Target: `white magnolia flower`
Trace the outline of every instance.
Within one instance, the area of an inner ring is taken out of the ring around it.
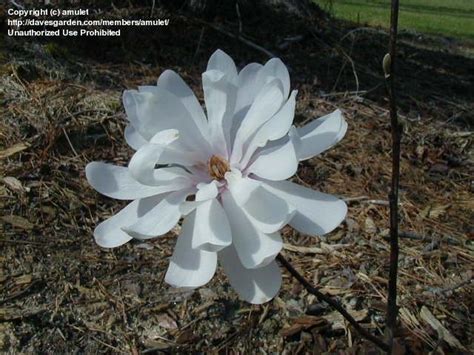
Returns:
[[[232,58],[218,49],[211,57],[202,76],[206,114],[191,90],[175,72],[167,70],[159,77],[157,86],[144,86],[124,92],[123,100],[129,123],[125,131],[126,142],[136,151],[127,168],[93,161],[86,168],[86,175],[90,184],[100,193],[113,198],[133,201],[114,216],[98,225],[93,233],[99,246],[110,248],[120,246],[133,238],[146,239],[166,234],[184,217],[183,224],[164,280],[171,286],[193,288],[204,285],[214,276],[218,259],[232,285],[243,299],[256,304],[266,302],[275,296],[281,285],[281,273],[274,259],[283,247],[279,230],[286,224],[305,234],[322,235],[335,229],[345,217],[347,208],[343,201],[285,180],[296,174],[298,162],[318,155],[338,142],[345,134],[347,125],[339,109],[300,128],[293,127],[296,91],[290,92],[290,80],[288,70],[278,58],[271,59],[264,65],[251,63],[238,72]]]

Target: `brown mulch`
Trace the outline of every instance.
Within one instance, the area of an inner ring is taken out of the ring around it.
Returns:
[[[338,314],[316,300],[285,274],[283,287],[277,298],[263,306],[253,306],[240,301],[220,271],[209,284],[191,293],[169,288],[162,280],[175,242],[175,233],[143,243],[135,241],[114,250],[104,250],[95,245],[92,235],[93,227],[125,205],[121,202],[103,197],[90,188],[83,174],[86,163],[97,159],[125,166],[132,153],[123,140],[125,118],[120,98],[123,89],[153,83],[164,69],[172,68],[179,72],[201,97],[200,75],[211,52],[220,47],[233,56],[239,66],[250,61],[264,61],[266,55],[200,22],[175,15],[174,24],[144,41],[129,40],[146,34],[143,30],[125,32],[118,42],[98,38],[76,43],[0,39],[0,246],[0,351],[70,353],[210,352],[254,353],[259,348],[266,352],[329,352],[366,353],[375,347],[358,336]],[[292,84],[298,90],[297,119],[298,125],[340,107],[344,111],[350,127],[343,141],[324,155],[301,164],[295,181],[346,198],[350,209],[346,221],[330,235],[320,238],[301,235],[288,227],[284,229],[285,256],[323,291],[337,297],[362,325],[379,335],[383,335],[389,254],[387,197],[390,179],[390,129],[380,66],[387,38],[383,33],[365,31],[352,32],[350,25],[314,20],[283,21],[284,16],[278,13],[260,22],[244,21],[244,32],[252,41],[280,56],[291,68]],[[399,288],[400,324],[397,343],[401,351],[416,353],[429,351],[467,353],[474,350],[472,330],[474,248],[472,223],[474,219],[472,125],[473,60],[458,54],[421,47],[415,38],[401,38],[400,101],[404,130],[402,146],[400,271]],[[238,23],[218,17],[210,24],[233,31]]]

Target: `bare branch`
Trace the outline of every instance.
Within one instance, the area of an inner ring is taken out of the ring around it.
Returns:
[[[277,258],[282,265],[288,270],[290,274],[294,277],[304,286],[307,291],[315,296],[320,300],[325,302],[341,314],[359,333],[362,336],[376,345],[381,349],[385,351],[390,350],[387,344],[377,337],[373,335],[361,326],[359,324],[347,311],[346,309],[335,300],[329,296],[321,292],[315,287],[310,284],[292,265],[282,254],[278,254]]]
[[[391,16],[389,46],[389,56],[384,57],[384,68],[388,94],[392,137],[392,169],[391,190],[389,196],[390,218],[390,262],[386,326],[386,341],[390,348],[388,353],[392,353],[393,347],[393,340],[395,332],[398,312],[397,299],[397,283],[398,265],[399,249],[398,242],[399,234],[398,230],[399,216],[398,210],[400,170],[400,148],[402,131],[402,127],[398,119],[395,90],[395,71],[396,51],[398,24],[399,0],[391,0]]]

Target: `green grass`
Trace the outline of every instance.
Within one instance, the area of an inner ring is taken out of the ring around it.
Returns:
[[[449,36],[474,39],[474,0],[400,0],[400,11],[399,20],[400,28],[407,29],[433,34],[439,34]],[[314,0],[324,9],[329,11],[337,17],[347,19],[357,23],[388,27],[390,14],[390,0]]]

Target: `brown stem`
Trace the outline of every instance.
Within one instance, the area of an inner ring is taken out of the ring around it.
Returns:
[[[388,351],[389,349],[388,345],[382,341],[382,340],[368,332],[367,330],[360,326],[358,322],[348,313],[346,309],[342,306],[335,300],[329,296],[321,292],[313,286],[294,268],[290,262],[286,260],[282,254],[278,254],[277,258],[282,265],[288,270],[291,275],[295,278],[304,286],[307,291],[328,304],[341,314],[359,333],[362,336],[375,344],[384,351]]]
[[[395,71],[396,45],[398,24],[399,0],[391,0],[391,16],[389,46],[390,64],[386,75],[390,114],[392,139],[392,169],[391,190],[389,196],[390,218],[390,264],[388,290],[388,297],[386,317],[386,340],[390,348],[389,352],[391,353],[393,348],[393,340],[395,332],[398,312],[397,301],[397,284],[398,262],[399,251],[398,240],[398,229],[399,217],[398,210],[400,170],[400,148],[402,128],[398,120],[395,90]]]

